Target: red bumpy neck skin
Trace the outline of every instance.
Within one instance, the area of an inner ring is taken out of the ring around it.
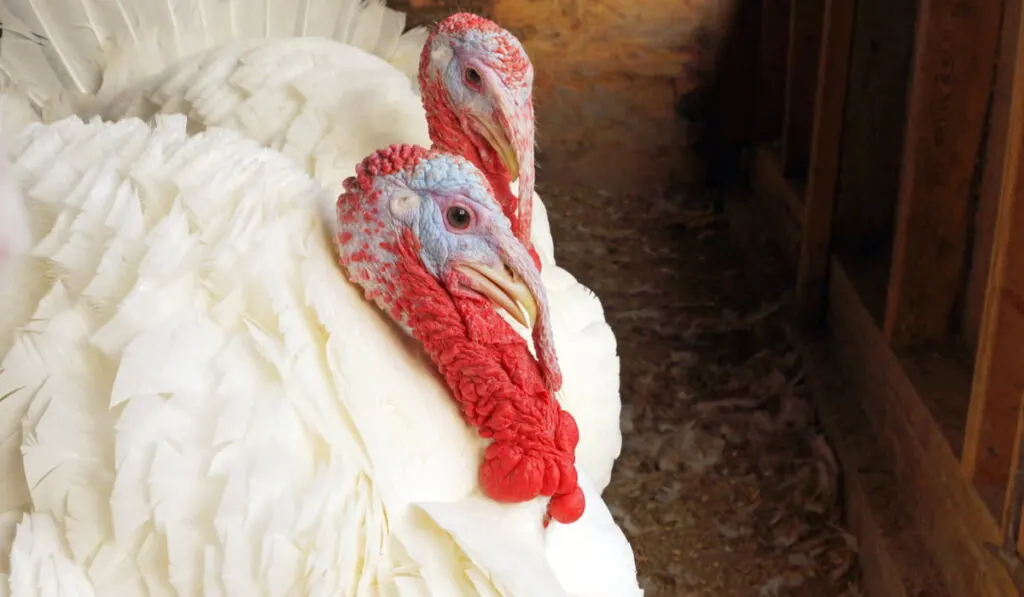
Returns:
[[[578,484],[575,466],[575,451],[579,438],[578,428],[571,414],[563,410],[545,385],[540,368],[526,344],[485,299],[453,298],[419,265],[416,239],[408,233],[399,248],[404,257],[395,266],[405,292],[393,304],[393,315],[399,315],[428,353],[446,381],[466,420],[477,429],[480,436],[494,440],[484,452],[479,478],[482,489],[487,496],[499,502],[523,502],[542,496],[551,496],[547,514],[560,523],[572,523],[581,516],[585,507],[584,494]]]

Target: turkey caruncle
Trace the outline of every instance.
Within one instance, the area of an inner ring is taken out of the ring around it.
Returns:
[[[378,0],[192,0],[129,2],[122,0],[1,0],[0,17],[6,30],[0,44],[0,79],[12,80],[27,92],[46,122],[72,113],[115,120],[132,115],[147,119],[158,113],[181,113],[188,116],[192,134],[211,126],[226,126],[290,157],[327,188],[336,190],[365,155],[395,143],[431,145],[465,155],[487,174],[508,215],[517,205],[508,169],[519,170],[520,194],[534,197],[517,207],[523,217],[513,218],[523,239],[530,229],[550,302],[553,336],[564,380],[557,400],[575,417],[581,434],[576,457],[600,493],[608,484],[614,462],[621,450],[619,361],[615,335],[606,321],[600,300],[556,262],[544,203],[533,192],[532,66],[517,39],[488,20],[462,13],[447,18],[430,31],[419,28],[402,33],[406,15],[385,8]],[[322,205],[324,221],[334,221],[333,201]],[[530,332],[508,319],[525,339]],[[428,91],[421,98],[418,82]]]

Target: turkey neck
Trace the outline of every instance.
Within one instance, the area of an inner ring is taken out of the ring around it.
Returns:
[[[563,410],[545,385],[540,367],[526,344],[483,297],[450,295],[414,257],[416,249],[403,242],[405,258],[401,259],[398,274],[407,293],[394,305],[415,339],[419,341],[444,378],[466,421],[475,427],[481,437],[493,440],[484,453],[479,474],[481,487],[486,495],[498,502],[524,502],[543,495],[553,497],[548,506],[548,515],[561,522],[572,522],[582,515],[584,503],[575,468],[575,449],[579,439],[577,426],[572,416]],[[451,278],[446,282],[451,289],[456,280]]]

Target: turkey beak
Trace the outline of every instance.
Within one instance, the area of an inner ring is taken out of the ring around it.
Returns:
[[[505,101],[499,100],[495,109],[489,117],[483,116],[476,119],[482,134],[508,172],[510,180],[515,180],[519,177],[520,169],[520,153],[517,149],[517,141],[516,108]]]
[[[536,322],[538,313],[537,299],[524,280],[507,263],[497,267],[474,262],[466,262],[457,266],[466,277],[471,288],[488,299],[496,306],[508,312],[514,319],[527,328],[532,328]]]
[[[535,176],[535,155],[534,146],[535,128],[532,95],[528,94],[524,99],[518,101],[510,97],[510,93],[503,90],[495,93],[494,110],[489,118],[482,118],[478,120],[485,138],[492,147],[509,173],[509,181],[518,180],[518,193],[519,205],[517,214],[520,221],[514,224],[515,231],[520,240],[529,245],[529,237]]]
[[[550,312],[545,288],[542,282],[540,273],[525,245],[512,235],[506,234],[498,238],[498,251],[504,264],[525,286],[535,301],[535,308],[533,316],[532,337],[537,358],[544,375],[547,387],[554,393],[561,387],[561,374],[554,343]]]

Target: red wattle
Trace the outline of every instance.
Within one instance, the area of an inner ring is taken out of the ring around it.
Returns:
[[[574,522],[580,518],[585,510],[585,497],[581,488],[577,485],[571,493],[563,494],[552,498],[548,506],[548,512],[553,519],[563,524],[568,524]]]
[[[575,450],[579,440],[578,426],[571,414],[563,410],[545,384],[540,366],[531,354],[525,341],[501,318],[490,304],[481,298],[453,298],[423,267],[419,260],[416,240],[409,231],[396,249],[400,258],[395,275],[403,292],[394,305],[395,316],[404,317],[416,338],[424,347],[446,381],[466,421],[477,428],[479,436],[494,440],[485,450],[479,474],[480,486],[486,495],[499,502],[523,502],[542,496],[551,496],[547,513],[561,523],[573,522],[582,515],[585,505],[575,469]],[[450,287],[457,281],[449,280]]]

